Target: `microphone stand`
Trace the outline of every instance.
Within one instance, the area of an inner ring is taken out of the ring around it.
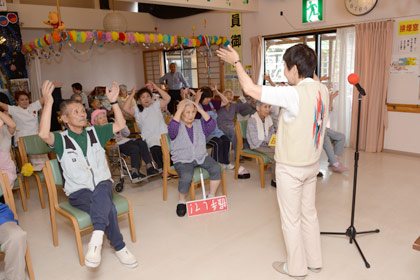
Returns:
[[[350,244],[354,242],[362,258],[365,263],[366,268],[370,268],[370,264],[367,261],[361,249],[356,240],[356,236],[360,234],[375,233],[379,233],[380,231],[379,229],[367,231],[357,232],[354,226],[355,207],[356,197],[357,175],[359,155],[359,137],[360,115],[361,107],[362,93],[358,87],[359,92],[358,103],[358,109],[357,132],[356,145],[355,156],[354,167],[353,190],[352,204],[351,217],[351,225],[347,228],[346,232],[321,232],[321,234],[330,235],[344,235],[349,237],[349,242]],[[364,94],[364,89],[363,92]]]

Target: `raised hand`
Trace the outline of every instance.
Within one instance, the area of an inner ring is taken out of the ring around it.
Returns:
[[[200,88],[196,93],[195,95],[195,99],[198,103],[200,101],[202,94],[202,92]]]
[[[51,104],[54,100],[52,96],[52,93],[55,87],[53,83],[51,81],[47,80],[45,80],[42,86],[42,97],[44,98],[44,102],[51,102]]]
[[[213,85],[213,87],[211,88],[213,91],[217,91],[217,82],[214,82]]]
[[[183,111],[185,107],[188,102],[192,102],[191,101],[187,99],[184,99],[180,101],[177,106],[177,114],[178,112],[182,114]]]
[[[135,84],[131,90],[130,94],[134,94],[136,90],[136,86]]]
[[[110,92],[107,86],[105,90],[106,94],[106,95],[108,99],[111,103],[116,102],[119,95],[119,84],[118,86],[117,82],[112,82],[112,87]]]
[[[237,52],[233,49],[231,45],[228,45],[227,48],[221,48],[216,51],[217,56],[227,63],[233,64],[234,62],[239,60],[239,56]]]

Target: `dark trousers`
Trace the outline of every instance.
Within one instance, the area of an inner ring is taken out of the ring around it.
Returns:
[[[209,156],[207,156],[202,164],[198,164],[196,160],[192,162],[188,163],[182,163],[180,162],[174,163],[175,170],[176,170],[180,178],[179,181],[178,189],[180,193],[184,194],[188,193],[190,188],[192,179],[194,174],[195,167],[201,167],[207,170],[210,176],[210,180],[221,180],[221,170],[220,166],[214,159]]]
[[[168,107],[169,112],[173,115],[175,114],[177,108],[177,104],[182,100],[181,95],[181,91],[179,90],[168,90],[168,93],[171,97],[171,99],[167,107]]]
[[[144,160],[146,164],[151,162],[151,159],[148,148],[147,143],[140,138],[137,139],[133,141],[129,141],[119,146],[121,152],[126,155],[130,156],[131,162],[131,166],[134,168],[140,168],[141,166],[141,162],[142,158]]]
[[[158,169],[164,168],[163,167],[163,157],[162,150],[160,146],[155,145],[155,146],[150,147],[150,151],[152,155],[153,159],[157,165]]]
[[[212,148],[211,156],[214,159],[218,162],[224,164],[229,164],[230,141],[229,138],[224,135],[220,137],[213,137],[208,143]]]
[[[99,183],[95,188],[93,192],[88,189],[82,189],[73,193],[69,197],[69,201],[72,206],[88,213],[90,216],[95,230],[102,230],[110,241],[111,247],[112,245],[117,252],[125,247],[122,235],[119,228],[116,208],[112,201],[112,183],[110,179]]]

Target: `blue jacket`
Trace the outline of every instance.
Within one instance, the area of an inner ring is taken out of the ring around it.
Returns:
[[[17,223],[18,221],[14,219],[14,213],[12,212],[7,204],[0,203],[0,225],[4,224],[2,223],[10,222],[12,221]]]

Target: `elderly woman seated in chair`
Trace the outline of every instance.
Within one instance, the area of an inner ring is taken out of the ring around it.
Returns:
[[[257,101],[256,106],[257,111],[249,118],[246,133],[248,142],[252,150],[263,153],[268,156],[273,164],[271,168],[272,170],[272,178],[271,185],[276,188],[275,169],[274,151],[275,152],[274,146],[269,146],[270,140],[275,133],[274,128],[273,120],[270,116],[271,105]]]
[[[216,121],[197,104],[187,99],[183,99],[179,104],[173,119],[168,126],[168,131],[171,141],[171,154],[175,169],[179,175],[179,201],[176,212],[179,217],[186,215],[186,200],[194,173],[195,167],[201,167],[207,170],[210,176],[210,187],[209,198],[215,196],[221,179],[221,169],[218,163],[211,157],[207,154],[206,147],[206,136],[210,135],[216,126]],[[201,119],[194,119],[197,111],[204,117]]]

